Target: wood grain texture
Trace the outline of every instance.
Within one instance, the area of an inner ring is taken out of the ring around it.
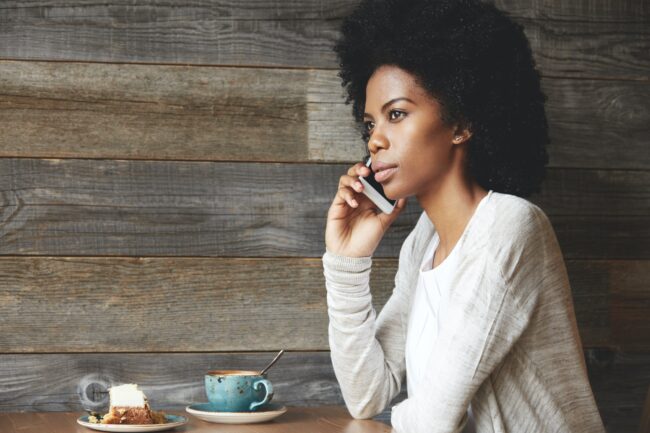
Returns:
[[[136,4],[122,0],[103,3],[79,1],[73,5],[39,1],[27,2],[5,2],[0,10],[0,38],[8,43],[1,45],[0,57],[7,58],[121,62],[136,62],[212,64],[235,64],[300,67],[334,65],[334,55],[331,48],[337,36],[339,24],[340,4],[317,1],[299,2],[265,1],[195,1],[182,5],[152,0],[140,1]]]
[[[271,161],[303,162],[308,161],[346,162],[360,160],[365,151],[335,71],[144,65],[121,65],[0,61],[0,157],[28,157]],[[650,153],[646,151],[650,126],[650,110],[646,102],[650,97],[650,84],[638,82],[544,78],[542,84],[548,98],[547,107],[551,139],[549,147],[550,167],[650,168]]]
[[[648,387],[648,392],[643,405],[641,421],[639,426],[638,433],[647,433],[650,429],[650,384]]]
[[[644,82],[628,83],[624,84],[615,81],[599,80],[542,80],[542,87],[548,98],[546,106],[551,142],[548,149],[551,166],[589,167],[604,168],[650,168],[646,159],[650,157],[647,147],[650,134],[650,107],[646,102],[650,97],[650,85]]]
[[[115,384],[136,383],[143,389],[153,407],[162,409],[183,408],[186,404],[207,401],[203,383],[206,371],[217,369],[262,369],[273,357],[273,353],[195,353],[173,354],[150,353],[146,354],[78,354],[66,355],[56,354],[21,356],[0,355],[2,384],[0,395],[0,412],[6,412],[27,410],[40,411],[105,410],[108,406],[107,388]],[[335,378],[328,352],[287,352],[267,374],[274,387],[274,399],[287,405],[300,406],[312,406],[328,404],[344,404]],[[23,374],[13,376],[12,372],[19,368]],[[37,377],[46,378],[40,382]],[[11,394],[18,398],[10,398]]]
[[[212,367],[257,369],[266,364],[275,354],[269,353],[194,353],[172,354],[159,353],[143,354],[88,354],[0,355],[0,412],[35,411],[80,411],[86,408],[98,410],[106,406],[105,389],[109,384],[135,382],[141,386],[155,408],[170,410],[180,410],[189,403],[205,400],[202,382],[204,373]],[[636,433],[650,376],[650,357],[648,353],[628,353],[599,349],[589,349],[585,353],[589,376],[602,418],[609,432],[624,433]],[[318,406],[326,404],[342,405],[343,401],[332,368],[328,352],[288,352],[268,374],[276,390],[275,400],[293,406]],[[374,418],[389,422],[391,409]],[[392,405],[406,397],[405,388]]]
[[[603,216],[597,217],[585,216],[554,216],[550,218],[565,258],[621,259],[644,258],[650,253],[650,228],[647,228],[648,216],[629,217]]]
[[[577,0],[570,2],[560,2],[552,0],[496,0],[492,2],[499,8],[507,11],[512,15],[518,17],[535,18],[562,21],[584,21],[597,23],[620,22],[650,22],[650,8],[646,2],[635,0]]]
[[[339,177],[348,169],[345,165],[174,162],[85,160],[0,159],[0,178],[0,254],[170,256],[303,256],[318,257],[322,254],[326,213],[336,192]],[[548,181],[549,189],[531,201],[540,200],[554,225],[565,256],[569,258],[646,258],[650,256],[648,214],[648,193],[647,172],[629,172],[595,171],[590,174],[563,174],[561,169],[549,170],[549,179],[558,176],[559,181]],[[377,257],[396,257],[403,241],[421,214],[421,207],[411,198],[407,208],[392,226],[377,250]],[[560,180],[564,177],[584,184],[566,185]],[[591,181],[599,177],[605,178],[595,182],[602,187],[595,189]]]
[[[308,125],[307,116],[310,73],[294,70],[180,67],[160,66],[51,63],[0,62],[0,134],[2,142],[0,156],[8,156],[17,152],[16,156],[38,155],[151,159],[306,160],[308,151]]]
[[[197,18],[211,19],[256,20],[272,19],[283,20],[332,20],[348,15],[360,1],[357,0],[259,0],[195,0],[187,2],[180,7],[162,1],[150,0],[143,0],[134,5],[126,0],[113,0],[109,3],[98,4],[92,0],[75,0],[75,8],[91,10],[91,15],[97,17],[108,15],[118,23],[132,21],[136,23]],[[516,17],[550,19],[562,21],[621,22],[631,22],[650,21],[650,8],[645,4],[636,0],[576,0],[570,3],[558,3],[552,0],[485,0]],[[67,17],[79,12],[69,5],[58,3],[53,0],[3,0],[3,9],[8,9],[3,13],[32,18],[58,18],[61,22]]]
[[[650,346],[650,288],[647,281],[650,269],[650,263],[645,261],[595,260],[568,260],[566,264],[573,294],[574,307],[583,343],[587,347],[616,347],[634,351],[647,351]]]
[[[538,68],[543,76],[642,80],[646,82],[650,79],[650,21],[621,23],[604,21],[597,24],[589,21],[589,15],[584,15],[582,20],[570,21],[543,19],[515,18],[517,22],[523,25]]]
[[[150,0],[133,3],[122,0],[114,0],[109,3],[78,1],[73,7],[53,1],[4,2],[0,12],[0,38],[8,42],[0,46],[0,58],[24,59],[129,62],[178,63],[336,68],[337,62],[332,48],[338,36],[342,18],[352,11],[357,1],[326,2],[315,0],[305,2],[259,1],[194,2],[181,6]],[[524,25],[536,58],[544,74],[577,77],[608,77],[647,79],[650,60],[648,53],[647,8],[628,0],[619,5],[612,1],[602,1],[595,5],[580,1],[579,5],[559,7],[553,2],[521,2],[502,1],[497,4]]]
[[[578,215],[583,216],[620,216],[633,215],[641,217],[650,215],[650,171],[632,170],[551,169],[547,169],[547,174],[542,185],[542,192],[530,197],[531,201],[543,209],[547,214],[555,216],[561,215],[566,216]],[[607,203],[602,201],[607,195]]]
[[[339,177],[347,171],[348,165],[89,160],[0,159],[0,254],[170,256],[229,256],[252,257],[297,256],[320,257],[324,250],[324,233],[327,211],[336,192]],[[538,200],[553,224],[566,258],[650,258],[650,243],[648,171],[581,171],[553,169],[549,171],[548,189],[531,201]],[[376,252],[376,257],[397,257],[401,245],[423,211],[412,197],[407,207],[385,236]]]
[[[650,353],[629,352],[629,353],[594,348],[584,351],[588,368],[590,383],[602,418],[605,424],[607,432],[618,433],[637,433],[642,415],[644,398],[650,383]]]
[[[3,257],[0,263],[0,353],[63,352],[231,351],[262,350],[327,350],[327,316],[324,280],[321,259],[102,258],[98,257]],[[617,347],[627,350],[650,350],[650,306],[647,279],[650,268],[650,261],[569,261],[568,266],[578,324],[585,347]],[[370,282],[375,308],[379,312],[392,292],[397,263],[396,259],[374,259]]]
[[[63,352],[232,351],[289,349],[294,350],[327,350],[327,320],[324,277],[321,260],[249,259],[129,259],[81,258],[52,259],[30,258],[18,259],[4,258],[0,260],[2,280],[0,352]],[[375,292],[375,302],[383,306],[392,289],[395,267],[379,267],[374,272],[373,281],[381,280]]]

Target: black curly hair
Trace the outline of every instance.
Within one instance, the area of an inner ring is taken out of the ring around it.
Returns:
[[[545,146],[549,142],[547,121],[544,108],[545,96],[540,89],[540,79],[523,27],[492,5],[478,0],[363,0],[342,23],[341,36],[334,47],[340,66],[339,76],[347,92],[346,105],[353,101],[353,114],[367,143],[368,137],[363,128],[366,85],[374,71],[382,65],[394,65],[412,74],[418,82],[442,107],[441,119],[448,125],[459,124],[468,128],[472,134],[468,142],[467,165],[470,174],[483,188],[524,197],[539,191],[544,177],[548,157]]]

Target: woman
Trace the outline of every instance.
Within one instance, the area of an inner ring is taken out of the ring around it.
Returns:
[[[491,5],[472,0],[407,1],[380,0],[363,2],[343,23],[342,36],[335,49],[340,59],[340,75],[363,133],[376,175],[388,197],[399,201],[391,214],[382,214],[364,194],[357,177],[369,175],[369,169],[359,162],[340,178],[339,189],[328,212],[323,263],[326,277],[331,358],[347,406],[354,418],[369,418],[383,411],[398,393],[406,377],[408,398],[392,408],[392,426],[401,433],[466,432],[604,432],[589,384],[565,266],[553,229],[543,211],[524,198],[539,190],[548,158],[545,149],[548,138],[544,99],[530,49],[521,27]],[[415,196],[423,211],[415,227],[402,245],[393,293],[378,317],[372,307],[369,285],[371,258],[383,235],[405,206],[407,196]]]

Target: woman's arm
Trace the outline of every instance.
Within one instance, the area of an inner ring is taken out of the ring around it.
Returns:
[[[405,241],[402,247],[393,293],[377,318],[372,303],[369,280],[372,261],[370,257],[352,258],[338,256],[327,251],[323,257],[324,272],[326,280],[329,322],[329,342],[333,367],[347,407],[354,418],[369,418],[383,411],[399,392],[405,375],[404,351],[406,330],[404,321],[409,305],[409,297],[404,287],[404,275],[408,269],[411,246],[415,235],[415,229]]]

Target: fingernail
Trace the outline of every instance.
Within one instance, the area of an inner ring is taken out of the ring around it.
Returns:
[[[357,207],[358,205],[357,201],[353,199],[352,201],[351,199],[351,204],[353,207]]]

